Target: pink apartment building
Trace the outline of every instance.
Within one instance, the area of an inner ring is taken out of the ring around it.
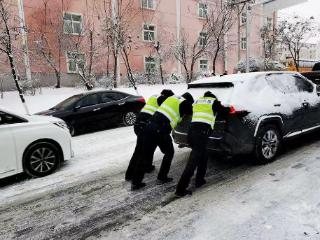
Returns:
[[[104,21],[106,15],[117,16],[117,11],[113,7],[117,0],[24,0],[25,23],[28,30],[28,37],[29,55],[32,74],[41,80],[44,85],[53,85],[55,81],[55,73],[53,69],[38,53],[39,43],[45,39],[46,43],[51,49],[51,56],[56,67],[61,70],[61,84],[65,86],[71,86],[79,77],[77,73],[77,63],[74,59],[74,54],[80,54],[77,56],[86,56],[91,49],[87,40],[78,40],[85,37],[89,29],[93,29],[94,49],[92,70],[98,78],[113,71],[113,60],[112,53],[103,40],[105,28]],[[159,63],[155,46],[160,43],[161,52],[164,56],[162,61],[164,75],[169,75],[173,73],[177,75],[183,75],[184,71],[181,65],[174,57],[172,52],[180,36],[182,31],[189,37],[191,42],[201,37],[205,14],[222,0],[128,0],[130,4],[130,9],[121,9],[124,20],[130,28],[129,40],[130,44],[129,55],[130,64],[135,73],[144,73],[148,70],[158,69]],[[247,45],[245,22],[250,20],[250,57],[262,57],[263,51],[260,36],[260,30],[263,24],[269,24],[271,28],[275,22],[276,14],[264,15],[263,8],[260,4],[252,8],[249,20],[244,12],[237,16],[234,25],[225,37],[226,50],[219,56],[216,66],[216,73],[222,73],[226,71],[233,74],[236,65],[239,61],[245,59]],[[204,56],[196,62],[195,72],[210,72],[212,68],[212,59],[208,57]],[[119,67],[119,77],[123,82],[126,75],[126,67],[123,58],[119,55],[120,62]],[[81,47],[76,47],[60,43],[69,38],[81,42]],[[16,4],[12,4],[13,15],[17,13]],[[19,65],[20,72],[22,76],[24,72],[23,66]],[[17,0],[6,0],[15,3]],[[21,41],[18,37],[16,45]],[[7,86],[12,85],[7,82]],[[5,64],[2,60],[1,65]],[[0,69],[4,69],[3,65]]]

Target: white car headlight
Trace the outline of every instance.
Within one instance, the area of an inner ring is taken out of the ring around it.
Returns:
[[[69,131],[69,129],[67,125],[64,121],[59,121],[61,122],[55,122],[54,124],[59,127],[67,131]]]

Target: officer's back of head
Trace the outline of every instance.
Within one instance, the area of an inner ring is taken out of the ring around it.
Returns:
[[[192,104],[194,103],[194,100],[191,94],[187,92],[183,94],[182,97]]]
[[[173,96],[174,94],[174,92],[170,89],[164,89],[161,91],[161,95],[167,98]]]
[[[204,97],[218,98],[210,91],[208,91],[204,93]]]

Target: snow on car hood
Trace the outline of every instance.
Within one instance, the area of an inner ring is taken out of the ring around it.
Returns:
[[[30,115],[23,115],[23,119],[24,118],[31,122],[47,122],[54,123],[64,121],[62,120],[61,119],[49,116]]]

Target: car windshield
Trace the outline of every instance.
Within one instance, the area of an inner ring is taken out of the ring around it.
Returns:
[[[75,103],[83,96],[83,94],[79,94],[68,98],[60,103],[51,109],[54,110],[58,110],[68,108],[68,107],[73,105]]]

